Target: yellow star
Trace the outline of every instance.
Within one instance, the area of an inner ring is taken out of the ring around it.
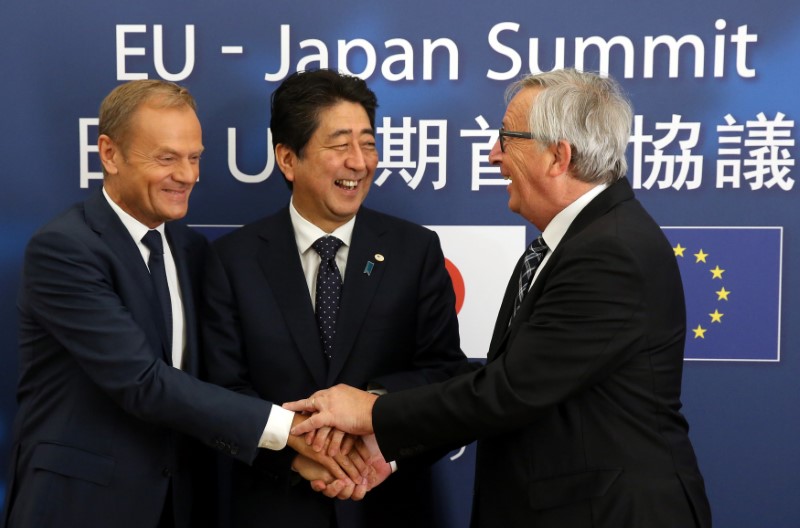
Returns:
[[[693,255],[697,258],[696,263],[702,262],[706,263],[706,258],[708,255],[706,252],[705,254],[701,248],[699,252]]]
[[[711,318],[711,323],[715,323],[716,322],[720,323],[722,322],[722,318],[724,314],[719,312],[716,308],[714,313],[710,313],[709,315]]]
[[[677,246],[673,248],[675,256],[678,257],[682,257],[684,256],[684,252],[687,248],[682,247],[679,242]]]
[[[715,268],[710,270],[712,274],[712,280],[715,279],[722,279],[722,274],[726,271],[722,269],[717,265]]]
[[[731,292],[722,287],[719,291],[715,292],[718,296],[718,300],[723,300],[727,301],[728,300],[728,296]]]
[[[694,337],[695,339],[699,338],[704,339],[704,335],[707,330],[698,325],[698,327],[692,330],[694,333]]]

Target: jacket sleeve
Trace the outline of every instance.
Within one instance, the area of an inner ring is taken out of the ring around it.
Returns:
[[[628,248],[616,238],[609,236],[588,241],[581,246],[551,259],[549,275],[540,277],[544,282],[532,310],[520,314],[510,330],[503,349],[497,358],[475,372],[458,376],[448,381],[378,398],[373,413],[374,426],[382,452],[389,458],[404,458],[438,445],[469,442],[484,437],[504,433],[532,423],[544,412],[604,379],[631,355],[642,349],[644,326],[643,281],[648,280]]]
[[[124,263],[93,234],[76,236],[62,230],[46,230],[34,236],[26,252],[22,294],[30,317],[60,344],[94,383],[124,410],[144,421],[173,429],[197,438],[204,443],[248,463],[255,457],[259,439],[270,410],[269,405],[256,399],[245,397],[201,381],[166,364],[149,342],[137,317],[146,312],[143,286],[136,283],[128,268],[135,263]],[[132,301],[140,303],[136,311],[129,305]]]

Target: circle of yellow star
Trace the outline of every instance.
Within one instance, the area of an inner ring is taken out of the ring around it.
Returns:
[[[715,292],[718,296],[718,300],[723,300],[727,301],[728,300],[728,296],[731,292],[723,287],[721,289]]]
[[[712,279],[722,279],[722,274],[723,274],[725,270],[720,268],[718,265],[716,267],[710,270],[712,274]]]
[[[701,248],[698,253],[693,254],[697,258],[696,263],[702,262],[706,263],[706,258],[708,255],[706,252],[705,254]]]
[[[687,248],[682,247],[679,242],[676,247],[673,248],[675,256],[678,257],[682,257],[684,256],[684,252]]]
[[[720,323],[722,322],[722,318],[724,314],[719,312],[716,308],[714,312],[709,314],[712,323],[716,323],[714,322]]]

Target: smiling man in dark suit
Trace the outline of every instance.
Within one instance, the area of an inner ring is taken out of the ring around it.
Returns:
[[[300,72],[285,79],[272,95],[271,126],[276,162],[293,191],[289,205],[214,242],[207,271],[205,328],[207,368],[212,382],[272,401],[290,401],[337,383],[392,392],[445,379],[468,362],[460,349],[454,292],[436,233],[417,225],[362,207],[378,164],[375,131],[376,97],[363,80],[328,70]],[[294,482],[292,469],[310,469],[310,461],[292,453],[260,453],[252,468],[238,462],[233,469],[233,525],[238,528],[267,525],[277,527],[350,527],[434,526],[429,468],[432,459],[407,461],[386,482],[359,502],[335,500],[314,492],[309,485]],[[351,497],[350,489],[334,489],[332,495]]]
[[[488,158],[510,182],[508,206],[542,232],[526,251],[511,278],[498,315],[485,368],[446,382],[378,397],[342,385],[288,406],[296,410],[321,411],[294,431],[299,434],[318,426],[334,426],[351,433],[375,433],[383,456],[399,459],[436,446],[478,441],[472,526],[482,528],[709,528],[711,521],[704,485],[688,435],[688,424],[679,411],[685,330],[685,309],[682,285],[673,251],[660,229],[635,198],[626,178],[626,151],[633,111],[614,80],[569,69],[528,76],[513,85],[499,137]]]
[[[196,470],[203,471],[202,443],[246,463],[253,462],[259,447],[280,451],[288,439],[271,437],[268,425],[284,410],[260,399],[247,397],[198,380],[199,352],[196,305],[207,244],[203,237],[174,222],[187,213],[189,196],[198,177],[203,143],[193,97],[183,87],[157,80],[141,80],[120,85],[107,96],[100,107],[98,150],[104,173],[103,188],[38,230],[27,247],[18,305],[20,313],[20,376],[9,484],[4,515],[8,528],[167,528],[195,528],[206,525],[210,517],[193,515],[208,499],[194,500]],[[337,463],[319,458],[329,471],[346,480]],[[314,456],[304,443],[292,437],[292,447]]]

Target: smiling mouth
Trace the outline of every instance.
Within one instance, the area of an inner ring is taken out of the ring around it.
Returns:
[[[359,183],[359,180],[353,180],[341,179],[334,182],[339,187],[348,190],[352,190],[358,187]]]

